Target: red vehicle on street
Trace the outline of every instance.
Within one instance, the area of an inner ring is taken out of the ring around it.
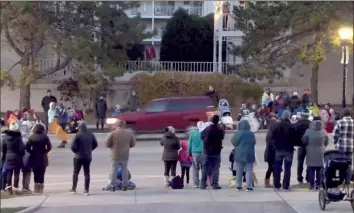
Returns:
[[[215,108],[211,99],[206,96],[193,96],[191,97],[178,97],[155,99],[149,102],[142,111],[134,112],[126,112],[118,115],[118,118],[126,123],[127,127],[137,133],[162,132],[168,126],[172,126],[179,132],[185,132],[194,122],[201,121],[207,121],[207,118],[215,114]]]

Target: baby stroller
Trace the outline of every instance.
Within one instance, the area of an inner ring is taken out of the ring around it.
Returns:
[[[230,108],[228,101],[225,99],[221,99],[218,104],[218,112],[221,118],[221,122],[226,128],[227,129],[234,129],[233,124],[234,126],[233,118],[232,120]]]
[[[83,112],[80,110],[76,110],[72,108],[68,108],[68,133],[77,133],[78,131],[78,127],[80,122],[83,121]]]
[[[320,209],[324,211],[327,205],[331,202],[347,201],[351,202],[352,207],[354,211],[354,190],[350,191],[350,179],[349,175],[351,170],[352,160],[344,156],[342,152],[335,150],[331,150],[324,153],[324,169],[322,175],[322,187],[323,189],[319,191],[319,201]]]

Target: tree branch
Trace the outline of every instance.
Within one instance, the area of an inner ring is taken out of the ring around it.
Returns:
[[[45,77],[45,76],[53,74],[58,71],[65,68],[67,66],[68,66],[72,59],[73,58],[69,57],[65,58],[63,62],[61,63],[60,64],[60,60],[61,62],[60,57],[58,57],[57,61],[56,66],[50,68],[46,70],[42,73],[35,77],[31,82],[32,83],[41,78]]]
[[[9,30],[8,23],[9,22],[5,22],[5,36],[7,40],[10,45],[21,58],[24,54],[24,52],[19,49],[19,46],[18,48],[11,37]]]

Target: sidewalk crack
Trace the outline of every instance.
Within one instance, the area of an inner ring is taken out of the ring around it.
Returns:
[[[212,201],[216,201],[216,200],[212,194],[210,190],[207,190],[212,200]]]

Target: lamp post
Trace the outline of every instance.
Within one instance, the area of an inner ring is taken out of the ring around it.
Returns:
[[[347,72],[347,65],[349,61],[349,50],[348,45],[351,40],[352,40],[353,36],[353,29],[351,28],[342,28],[338,31],[341,40],[342,46],[342,58],[341,62],[343,65],[343,73],[342,92],[342,108],[345,108],[346,106],[346,92]]]

